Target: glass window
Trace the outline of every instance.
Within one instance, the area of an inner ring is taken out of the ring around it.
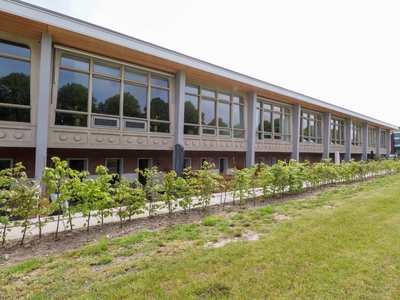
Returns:
[[[60,70],[59,81],[58,95],[57,102],[57,109],[58,109],[87,112],[88,110],[88,93],[89,75],[83,73],[67,70]]]
[[[129,117],[142,118],[146,118],[147,93],[147,87],[132,84],[128,83],[125,83],[124,88],[123,107],[124,111],[123,112],[123,116]]]
[[[300,141],[306,143],[313,143],[322,144],[322,116],[318,114],[315,113],[302,111],[301,115],[300,130]]]
[[[30,57],[30,49],[28,46],[21,44],[3,40],[0,39],[0,53],[6,54],[23,58],[25,58],[29,59]]]
[[[168,91],[166,90],[161,89],[157,88],[151,88],[151,96],[150,115],[150,119],[169,121],[169,108]]]
[[[168,81],[166,79],[157,77],[152,77],[151,80],[151,84],[154,85],[162,87],[168,87]]]
[[[90,62],[88,60],[72,57],[67,56],[63,56],[62,58],[61,56],[61,65],[72,68],[77,69],[81,69],[87,71],[89,71]]]
[[[127,79],[139,82],[146,83],[148,79],[146,74],[144,74],[129,70],[125,70],[125,79]]]
[[[331,118],[331,130],[330,134],[331,144],[344,146],[345,144],[345,128],[344,130],[345,125],[345,121],[340,119],[335,118]]]
[[[186,85],[184,128],[184,134],[200,134],[224,137],[244,138],[244,110],[243,97],[228,93],[192,85]],[[212,126],[217,128],[201,128],[204,126]],[[196,124],[196,126],[191,125]]]
[[[218,117],[219,115],[218,122],[218,126],[223,127],[231,127],[231,123],[230,118],[231,120],[230,112],[231,114],[231,108],[229,103],[219,102],[218,107]]]
[[[94,65],[94,72],[100,73],[117,77],[121,76],[120,75],[120,68],[118,67],[108,65],[99,63],[96,62]]]
[[[57,54],[60,58],[58,82],[57,108],[55,121],[56,125],[78,126],[85,127],[94,125],[89,123],[101,119],[100,114],[114,116],[115,124],[129,124],[122,129],[169,133],[169,104],[169,80],[160,76],[154,76],[143,71],[138,71],[131,67],[123,64],[114,64],[83,56],[75,56],[63,50],[58,50]],[[140,119],[141,126],[135,126],[134,119]],[[112,126],[113,129],[119,129],[119,126]],[[90,72],[90,68],[93,64],[93,72]],[[150,122],[150,119],[157,120],[157,122]],[[91,115],[96,114],[96,119]]]
[[[215,101],[206,99],[203,99],[202,102],[202,118],[203,116],[202,124],[205,125],[215,126]]]
[[[26,45],[0,40],[0,120],[3,121],[30,122],[30,49]],[[8,57],[8,55],[12,55],[14,57]],[[27,106],[25,108],[20,106]]]
[[[120,99],[120,82],[118,81],[102,78],[94,77],[92,81],[93,86],[92,89],[93,98],[92,105],[92,112],[95,113],[113,115],[119,115]]]
[[[256,139],[260,140],[261,139],[272,141],[273,140],[289,142],[291,141],[290,126],[291,122],[290,107],[279,105],[267,99],[259,99],[257,102],[261,104],[257,106],[256,119]]]
[[[2,170],[9,169],[13,167],[12,160],[13,159],[6,159],[0,158],[0,171]]]

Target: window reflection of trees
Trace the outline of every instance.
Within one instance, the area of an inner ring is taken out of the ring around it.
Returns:
[[[23,73],[11,73],[7,75],[0,78],[0,103],[10,104],[17,105],[30,105],[30,76]],[[2,106],[0,110],[0,120],[7,121],[30,122],[30,111],[31,110],[17,107]]]

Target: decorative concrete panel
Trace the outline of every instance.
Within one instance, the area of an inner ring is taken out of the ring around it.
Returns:
[[[292,144],[286,143],[276,143],[270,142],[268,143],[258,142],[255,147],[255,151],[260,152],[292,152],[293,147]]]
[[[148,144],[148,137],[146,136],[123,136],[123,145],[125,146],[132,147],[137,148],[135,147],[140,147],[147,146]]]
[[[345,153],[346,151],[345,146],[332,146],[332,144],[329,148],[330,153],[336,153],[334,152]]]
[[[89,134],[85,132],[79,131],[73,131],[55,130],[51,131],[50,129],[49,134],[49,147],[53,147],[80,148],[87,148],[88,146]]]
[[[119,145],[121,140],[120,135],[100,134],[95,133],[91,133],[90,136],[90,144],[92,145],[96,145],[101,146],[99,145],[108,146]]]
[[[300,152],[320,153],[323,152],[323,147],[322,145],[306,144],[301,144],[299,147]]]
[[[10,128],[0,127],[0,142],[2,145],[13,146],[13,147],[24,146],[24,147],[29,146],[34,147],[36,138],[35,137],[35,130],[32,128]]]

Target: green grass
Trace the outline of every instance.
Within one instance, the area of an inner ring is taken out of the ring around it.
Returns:
[[[146,231],[134,234],[130,237],[111,240],[103,239],[96,243],[70,253],[41,260],[31,260],[21,264],[0,269],[0,299],[221,299],[395,299],[400,297],[400,175],[340,187],[320,193],[317,198],[292,201],[259,208],[243,210],[225,217],[217,216],[206,216],[201,223],[171,226],[161,231]],[[204,247],[205,242],[237,237],[249,229],[260,234],[260,241],[239,241],[220,248]],[[280,220],[276,216],[286,216]]]

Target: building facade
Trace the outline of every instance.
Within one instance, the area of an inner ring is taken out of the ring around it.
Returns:
[[[44,167],[50,164],[50,157],[57,156],[68,161],[72,168],[94,172],[96,165],[106,165],[112,173],[131,174],[137,169],[156,166],[162,171],[190,166],[196,171],[204,161],[213,162],[221,174],[239,166],[250,167],[256,163],[274,164],[279,160],[317,161],[340,154],[340,159],[368,160],[376,155],[390,158],[390,134],[397,126],[288,90],[104,28],[19,1],[0,1],[0,168],[9,167],[20,161],[27,167],[28,177],[40,177]]]

